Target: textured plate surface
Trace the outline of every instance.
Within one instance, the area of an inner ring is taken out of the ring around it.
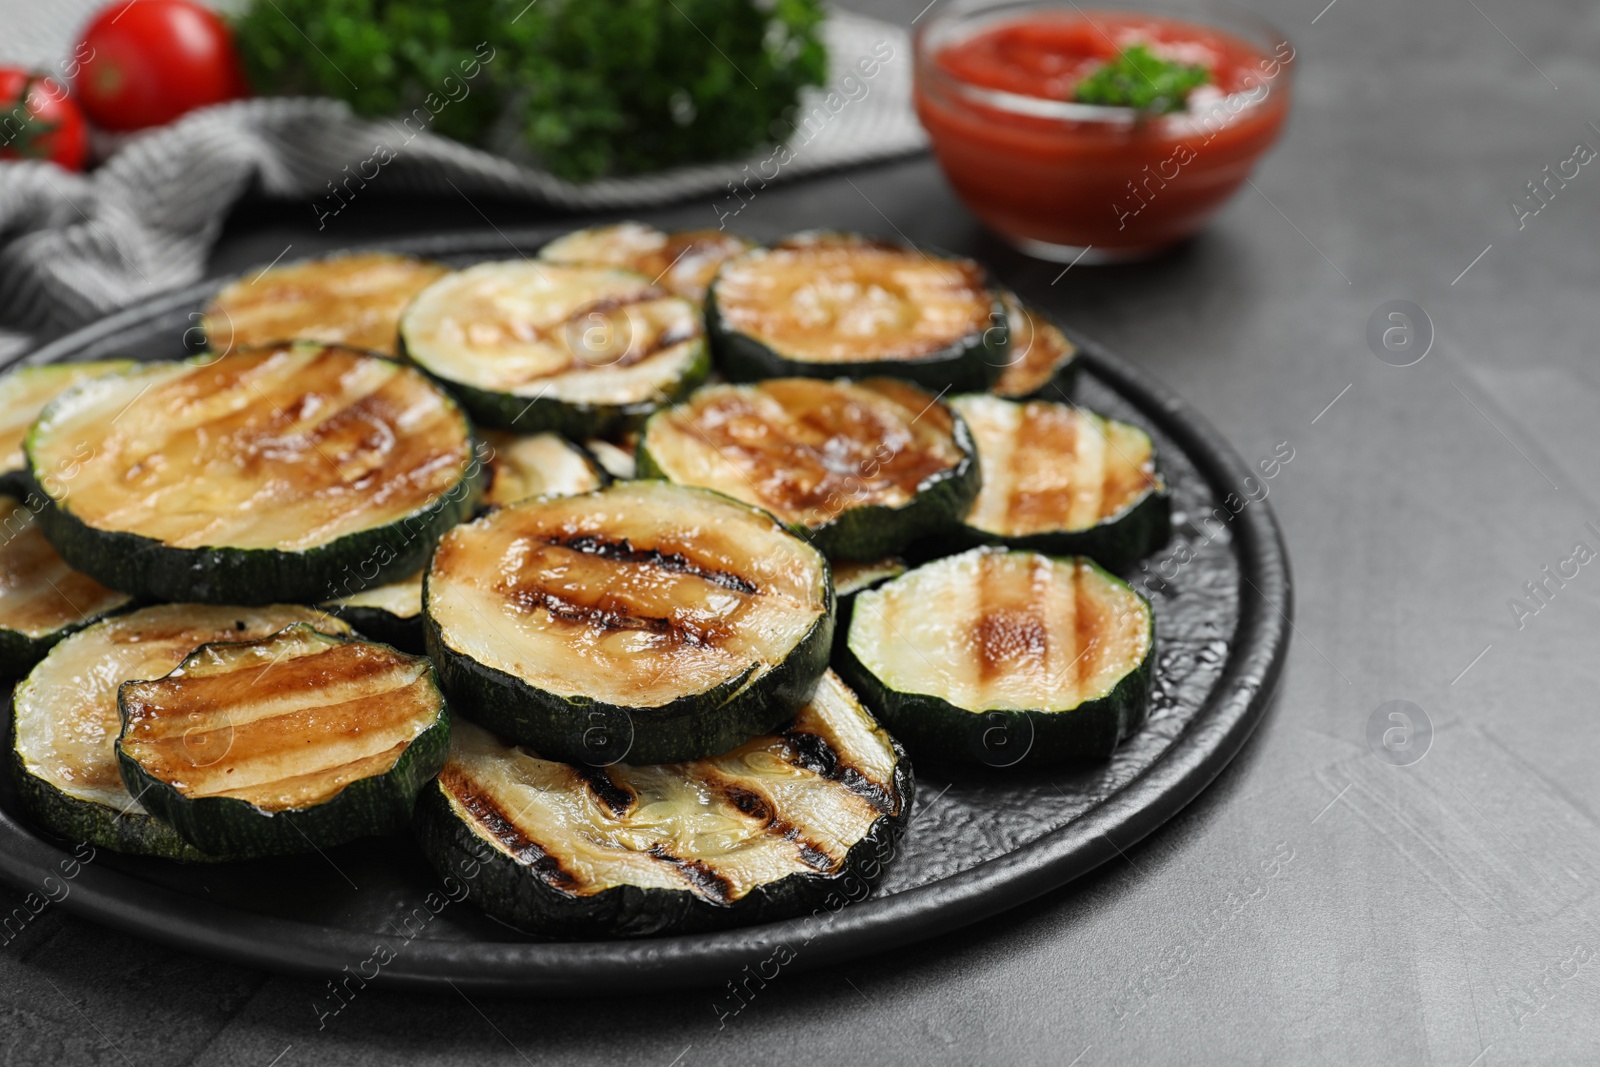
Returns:
[[[690,937],[583,943],[538,942],[500,925],[443,893],[439,880],[408,842],[366,841],[301,857],[194,868],[100,851],[79,872],[61,906],[95,920],[188,950],[275,970],[334,978],[346,967],[370,977],[375,966],[393,984],[512,993],[575,994],[728,982],[746,965],[772,959],[789,968],[821,966],[921,940],[1018,905],[1085,873],[1138,841],[1194,798],[1235,755],[1264,714],[1281,665],[1292,608],[1287,557],[1266,500],[1246,504],[1225,523],[1224,497],[1246,500],[1245,479],[1255,474],[1215,432],[1158,383],[1092,343],[1079,339],[1085,364],[1073,399],[1087,407],[1150,429],[1174,497],[1174,538],[1145,563],[1170,581],[1154,582],[1158,662],[1150,722],[1105,765],[1078,770],[945,777],[922,771],[910,826],[882,886],[871,898],[787,922]],[[220,280],[146,303],[69,335],[29,359],[174,358],[197,343],[198,311]],[[33,827],[17,804],[7,762],[0,784],[0,875],[23,891],[38,889],[75,847]],[[507,240],[529,253],[554,232],[448,236],[389,245],[460,265],[508,255]],[[9,710],[0,731],[9,752]]]

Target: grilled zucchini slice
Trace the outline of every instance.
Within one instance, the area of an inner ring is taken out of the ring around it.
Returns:
[[[880,879],[912,807],[913,780],[903,753],[832,672],[826,673],[811,700],[788,725],[716,758],[664,766],[577,767],[540,758],[467,723],[458,723],[446,769],[419,797],[415,826],[422,849],[441,874],[462,879],[472,900],[494,917],[529,932],[557,938],[683,933],[807,914],[830,899],[860,900]]]
[[[982,471],[982,487],[960,530],[960,543],[1000,544],[1058,555],[1086,554],[1110,569],[1122,570],[1166,541],[1170,531],[1170,495],[1157,470],[1154,446],[1146,431],[1075,407],[1042,401],[1017,403],[986,395],[956,397],[951,404],[972,431]]]
[[[422,654],[424,650],[422,623],[422,592],[424,572],[420,571],[406,579],[368,588],[324,602],[319,607],[348,623],[357,633],[409,653]]]
[[[979,548],[927,564],[855,598],[840,670],[886,727],[920,760],[1007,767],[1105,758],[1145,720],[1151,691],[1154,631],[1150,605],[1128,585],[1085,558],[1053,558],[1036,553]]]
[[[673,762],[721,753],[787,719],[809,697],[826,665],[834,626],[834,597],[826,559],[770,516],[717,493],[641,480],[566,499],[538,498],[495,511],[444,535],[425,581],[424,622],[427,645],[455,711],[550,758],[589,765]]]
[[[46,540],[31,509],[8,496],[0,495],[0,678],[20,678],[63,637],[128,604],[130,596],[107,588],[88,576],[71,569]]]
[[[308,622],[327,632],[347,633],[346,624],[311,608],[280,605],[248,607],[169,603],[111,617],[65,638],[17,686],[13,697],[12,778],[22,800],[37,821],[65,838],[121,852],[195,861],[209,859],[152,814],[124,787],[114,745],[121,729],[116,695],[121,682],[164,677],[203,643],[258,640],[295,623]],[[196,737],[191,746],[199,759],[211,758],[210,742]]]
[[[403,352],[455,393],[475,418],[485,426],[528,433],[557,432],[576,439],[610,434],[635,423],[657,407],[683,396],[707,376],[711,364],[697,305],[653,285],[647,277],[619,269],[516,261],[485,263],[445,276],[419,295],[400,320]]]
[[[836,597],[842,602],[858,593],[877,586],[904,573],[906,569],[905,563],[896,557],[863,562],[842,562],[833,564],[833,573]]]
[[[640,222],[626,221],[615,224],[576,231],[551,241],[540,250],[539,259],[559,264],[608,266],[631,270],[653,280],[672,293],[697,302],[704,300],[708,285],[725,259],[750,249],[752,243],[728,231],[709,229],[667,233]]]
[[[0,377],[0,491],[23,497],[31,487],[26,476],[27,465],[23,447],[25,435],[44,407],[60,393],[81,381],[133,367],[132,361],[94,362],[49,364],[18,368]],[[55,479],[70,479],[76,472],[76,464],[83,456],[72,456],[63,469],[49,472]]]
[[[1015,400],[1033,399],[1060,400],[1070,394],[1077,370],[1077,349],[1060,328],[1046,316],[1020,299],[1014,292],[1002,291],[1001,298],[1005,309],[1009,335],[1009,350],[1006,363],[991,391],[999,396]]]
[[[393,357],[396,353],[399,317],[415,296],[450,269],[441,264],[390,253],[362,253],[331,256],[273,267],[225,286],[205,309],[201,323],[211,351],[227,351],[299,341],[347,345]]]
[[[417,794],[440,770],[447,756],[450,721],[430,663],[381,644],[319,632],[310,623],[297,623],[261,640],[202,645],[164,679],[124,682],[117,693],[122,725],[116,752],[127,789],[200,851],[227,859],[304,852],[398,831],[408,825]]]
[[[583,448],[556,434],[517,435],[488,430],[482,436],[491,451],[488,460],[489,480],[482,502],[487,506],[501,506],[539,495],[568,496],[601,488],[611,479],[598,461]]]
[[[870,560],[897,553],[918,537],[950,528],[963,516],[978,492],[979,473],[971,440],[960,420],[930,393],[887,377],[859,382],[788,378],[747,385],[720,385],[701,388],[685,402],[650,417],[636,452],[640,475],[713,489],[769,511],[833,559]]]
[[[863,563],[840,562],[833,565],[837,612],[834,640],[834,662],[843,654],[856,594],[878,586],[905,573],[907,565],[899,558],[887,558]]]
[[[590,439],[582,445],[600,464],[613,480],[631,480],[637,477],[637,466],[632,443],[625,441],[627,447],[602,439]]]
[[[971,260],[936,256],[869,237],[834,233],[804,233],[725,261],[708,294],[707,325],[720,369],[734,382],[791,376],[832,378],[888,376],[910,380],[934,390],[983,390],[993,382],[1008,359],[1003,307],[989,286],[983,268]]]
[[[342,347],[299,345],[197,361],[152,363],[82,383],[50,403],[25,443],[34,478],[51,503],[38,516],[47,536],[71,565],[110,587],[154,599],[253,604],[277,600],[312,602],[414,573],[424,565],[437,534],[473,512],[479,480],[469,422],[458,407],[419,372],[394,361]],[[85,448],[87,452],[70,482],[45,476]]]

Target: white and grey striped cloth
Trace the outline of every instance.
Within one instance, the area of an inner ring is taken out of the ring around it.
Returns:
[[[413,134],[396,121],[361,119],[340,102],[325,99],[261,98],[199,110],[166,127],[127,139],[97,168],[84,176],[35,162],[0,164],[0,359],[7,361],[37,342],[150,294],[198,280],[226,212],[246,191],[307,202],[308,212],[338,209],[330,186],[360,172],[388,193],[483,195],[526,198],[577,209],[647,206],[704,194],[736,205],[729,183],[780,180],[919,150],[926,141],[910,107],[911,53],[906,31],[887,23],[835,10],[823,29],[830,52],[830,84],[801,101],[806,118],[784,152],[762,151],[749,161],[693,166],[653,175],[577,185],[422,130]],[[49,70],[51,54],[67,54],[92,0],[54,0],[12,39],[0,58]]]

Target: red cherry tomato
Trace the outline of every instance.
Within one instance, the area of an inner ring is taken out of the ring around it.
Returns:
[[[69,170],[81,170],[88,154],[87,128],[81,111],[68,95],[66,88],[54,79],[12,67],[0,67],[0,160],[43,159],[52,161]]]
[[[94,123],[109,130],[132,130],[166,123],[193,109],[245,96],[247,89],[227,25],[215,12],[189,0],[118,0],[102,9],[85,30],[79,52],[81,65],[73,83],[83,109]]]

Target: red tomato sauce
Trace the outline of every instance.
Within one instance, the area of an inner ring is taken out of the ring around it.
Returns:
[[[1072,247],[1093,245],[1111,255],[1157,248],[1192,233],[1241,185],[1257,158],[1276,140],[1288,112],[1290,45],[1265,50],[1223,30],[1176,20],[1122,13],[1047,10],[993,25],[922,58],[917,71],[916,106],[947,176],[976,214],[1006,236]],[[1042,101],[1070,102],[1077,84],[1126,46],[1140,42],[1165,59],[1206,67],[1211,80],[1190,94],[1184,112],[1133,120],[1126,114],[1096,112],[1065,115],[1030,113],[1025,105],[981,96],[986,89]]]

